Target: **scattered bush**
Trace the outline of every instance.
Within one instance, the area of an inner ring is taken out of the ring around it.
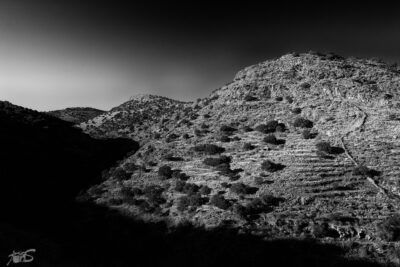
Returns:
[[[257,190],[257,188],[250,187],[242,183],[235,183],[231,185],[230,190],[231,191],[239,195],[248,194],[254,194]]]
[[[185,133],[182,137],[185,139],[189,139],[190,138],[189,134]]]
[[[173,174],[171,167],[166,165],[161,166],[158,170],[158,175],[163,178],[166,179],[168,179],[172,177],[172,172]]]
[[[207,119],[211,117],[209,114],[205,114],[204,113],[203,118]]]
[[[332,149],[331,145],[327,142],[320,142],[315,145],[318,150],[319,151],[329,154],[331,154],[332,150]]]
[[[192,195],[198,192],[200,188],[199,186],[193,183],[187,183],[184,185],[183,192],[189,195]]]
[[[390,242],[393,241],[400,241],[400,215],[398,214],[397,214],[387,218],[383,221],[377,227],[379,237],[385,240]]]
[[[244,99],[246,101],[256,101],[259,99],[251,95],[246,95]]]
[[[172,154],[168,154],[164,156],[164,160],[169,161],[183,161],[183,158],[181,157],[177,157],[172,155]]]
[[[243,149],[247,151],[250,150],[254,149],[256,147],[254,146],[250,143],[246,143],[243,145]]]
[[[131,178],[131,173],[126,172],[123,168],[117,168],[113,173],[114,178],[118,180],[118,181],[122,181],[127,180]]]
[[[143,192],[145,196],[149,201],[151,203],[155,205],[157,205],[162,204],[166,202],[165,198],[162,197],[162,194],[164,190],[163,188],[155,185],[149,185],[143,189]]]
[[[231,133],[237,130],[237,129],[234,128],[227,125],[224,125],[220,127],[220,131],[223,132],[227,133]]]
[[[255,129],[256,130],[262,133],[272,133],[276,131],[276,127],[280,124],[276,121],[270,121],[266,124],[262,124],[257,126]]]
[[[184,191],[184,187],[186,184],[186,182],[181,180],[178,180],[175,185],[175,191],[179,192],[183,192]]]
[[[285,98],[288,103],[293,103],[293,101],[294,101],[292,97],[288,96]]]
[[[219,139],[219,141],[224,142],[230,142],[231,140],[231,138],[230,137],[226,135],[222,135]]]
[[[363,165],[357,165],[353,170],[353,175],[362,175],[373,178],[371,177],[379,176],[380,172],[369,168]]]
[[[292,113],[295,114],[300,114],[302,110],[300,109],[302,108],[297,108],[299,107],[292,109]]]
[[[190,201],[188,196],[183,196],[178,199],[177,208],[178,211],[182,212],[188,209],[190,205]]]
[[[308,129],[304,129],[302,133],[302,137],[305,139],[312,139],[316,137],[318,135],[315,133],[310,133],[312,132]]]
[[[274,99],[277,101],[282,101],[283,99],[284,98],[279,96]]]
[[[266,136],[265,136],[263,140],[265,143],[278,145],[279,143],[276,137],[274,136],[276,135],[270,134]]]
[[[278,171],[283,169],[285,167],[284,165],[275,163],[269,160],[265,160],[261,165],[261,169],[265,171],[272,172]]]
[[[123,197],[134,197],[143,195],[143,190],[139,189],[141,188],[136,187],[130,188],[132,187],[128,187],[124,186],[126,187],[122,187],[120,192]]]
[[[229,164],[231,161],[231,157],[225,156],[224,155],[217,158],[207,158],[203,160],[203,163],[206,165],[215,167],[216,166],[227,163]]]
[[[254,130],[249,126],[245,126],[241,129],[245,132],[250,132]]]
[[[187,174],[182,172],[181,170],[175,169],[172,172],[172,178],[184,181],[186,181],[190,178]]]
[[[200,188],[199,193],[202,195],[209,195],[211,192],[212,191],[211,188],[206,185],[202,185]]]
[[[178,137],[179,139],[179,136],[173,133],[169,135],[166,137],[166,142],[168,143],[177,139]]]
[[[305,82],[301,84],[300,87],[300,88],[305,89],[309,89],[311,86],[309,83]]]
[[[217,194],[218,195],[214,195],[211,197],[210,204],[215,206],[221,209],[226,210],[230,207],[230,203],[222,196]]]
[[[309,128],[312,128],[313,126],[313,122],[309,120],[302,118],[298,118],[294,121],[293,125],[295,126],[293,127]]]
[[[201,152],[212,155],[217,154],[223,153],[225,150],[225,148],[217,146],[218,145],[208,144],[201,144],[203,145],[198,145],[193,148],[195,152]]]

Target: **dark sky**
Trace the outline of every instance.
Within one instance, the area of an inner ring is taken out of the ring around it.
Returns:
[[[39,110],[57,109],[72,106],[90,106],[108,110],[138,93],[151,93],[182,100],[191,100],[208,95],[211,91],[232,80],[236,72],[246,66],[279,56],[291,51],[304,52],[311,50],[326,52],[332,51],[344,56],[379,57],[389,62],[400,62],[400,8],[391,5],[339,4],[335,1],[324,4],[302,2],[297,4],[282,1],[281,5],[262,5],[248,1],[232,2],[223,5],[212,2],[192,2],[186,5],[162,4],[148,0],[146,5],[120,1],[82,1],[0,0],[0,99]]]

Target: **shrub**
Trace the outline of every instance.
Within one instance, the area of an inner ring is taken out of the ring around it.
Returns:
[[[270,206],[275,206],[279,205],[279,204],[282,200],[282,198],[274,197],[273,195],[267,194],[262,194],[260,197],[261,202],[265,205]]]
[[[257,126],[255,129],[256,130],[262,133],[272,133],[276,131],[276,127],[280,124],[276,121],[270,121],[266,124],[262,124]]]
[[[241,129],[245,132],[250,132],[254,130],[252,128],[248,126],[245,126]]]
[[[378,171],[370,169],[367,167],[363,165],[357,165],[353,170],[353,175],[363,175],[371,178],[379,175],[380,173]]]
[[[229,188],[231,185],[225,182],[222,182],[221,185],[223,188]]]
[[[332,150],[331,145],[327,142],[320,142],[315,145],[318,150],[319,151],[329,154],[333,151]]]
[[[161,136],[161,134],[159,133],[154,133],[154,135],[153,135],[155,139],[159,139]]]
[[[185,133],[182,137],[185,139],[189,139],[190,138],[189,134]]]
[[[334,159],[334,157],[330,155],[329,155],[324,152],[318,150],[317,152],[316,150],[316,154],[319,158],[324,159]]]
[[[267,161],[262,162],[261,167],[261,169],[265,171],[272,172],[278,171],[283,169],[285,166],[281,164],[277,164],[269,160],[265,160]]]
[[[246,101],[256,101],[259,99],[251,95],[246,95],[244,99]]]
[[[215,206],[221,209],[226,210],[230,207],[230,203],[222,196],[217,194],[211,197],[210,204]]]
[[[206,185],[203,185],[201,186],[199,191],[201,195],[209,195],[211,192],[212,191],[211,188]]]
[[[275,136],[276,135],[270,134],[266,136],[265,136],[263,140],[265,143],[272,144],[276,144],[276,145],[280,143],[278,141]]]
[[[230,137],[226,135],[222,135],[219,139],[219,141],[224,142],[230,142],[231,140],[231,138]]]
[[[216,145],[210,144],[201,144],[203,145],[198,145],[193,148],[195,152],[201,152],[212,155],[215,154],[219,154],[224,152],[226,150],[222,147],[220,147]]]
[[[175,185],[175,191],[179,192],[183,192],[184,191],[184,187],[186,184],[186,182],[181,180],[178,180]]]
[[[289,96],[288,97],[287,95],[286,100],[288,103],[293,103],[293,98]]]
[[[292,109],[292,113],[295,114],[300,114],[302,110],[300,109],[302,108],[297,108],[299,107]]]
[[[293,127],[309,128],[312,128],[313,126],[313,122],[309,120],[302,118],[298,118],[294,121],[293,125],[295,126]]]
[[[207,158],[203,160],[203,163],[206,165],[211,166],[215,166],[213,167],[226,163],[230,163],[231,161],[231,157],[225,156],[221,156],[217,158]]]
[[[286,130],[286,126],[282,123],[278,123],[278,124],[275,129],[277,133],[278,132],[284,132]]]
[[[227,125],[224,125],[220,127],[220,131],[223,132],[230,133],[235,131],[238,130],[234,128]]]
[[[204,113],[203,118],[207,119],[211,117],[209,114],[205,114]]]
[[[200,130],[196,128],[194,131],[195,136],[200,137],[203,135],[203,132]]]
[[[165,203],[166,200],[162,197],[162,194],[164,190],[163,188],[155,185],[150,185],[146,187],[143,190],[144,195],[149,201],[150,202],[156,205],[160,204]]]
[[[240,137],[236,136],[235,136],[230,140],[235,141],[239,141],[242,139]]]
[[[172,171],[171,167],[166,165],[161,166],[158,170],[158,175],[163,178],[167,179],[171,178],[173,172]]]
[[[305,139],[311,139],[315,138],[317,134],[315,133],[310,133],[312,132],[308,129],[304,129],[302,133],[302,137]]]
[[[117,168],[113,173],[114,178],[120,181],[127,180],[131,178],[131,173],[126,172],[125,170],[121,168]]]
[[[169,135],[166,137],[166,142],[168,143],[177,139],[179,136],[173,133]]]
[[[243,149],[249,151],[247,150],[251,150],[255,148],[255,146],[254,146],[250,143],[246,143],[243,145]]]
[[[231,191],[239,195],[245,194],[249,194],[254,193],[254,189],[242,183],[235,183],[231,185],[230,190]]]
[[[191,183],[187,183],[184,185],[183,192],[189,195],[191,195],[199,191],[200,187],[198,185]]]
[[[172,154],[168,154],[164,156],[164,159],[168,161],[181,161],[184,159],[181,157],[177,157],[172,155]]]
[[[300,87],[300,88],[305,89],[309,89],[311,86],[309,83],[305,82],[301,84]]]
[[[320,224],[314,224],[312,228],[312,234],[317,238],[331,237],[335,238],[339,237],[339,235],[337,231],[333,229],[330,228],[328,223],[326,222],[324,222]]]
[[[183,196],[178,199],[177,208],[178,211],[182,212],[186,210],[187,210],[190,205],[190,201],[188,196]]]
[[[279,96],[274,99],[277,101],[282,101],[283,99],[284,98]]]
[[[379,237],[387,241],[400,241],[400,215],[398,214],[397,214],[387,218],[379,224],[378,224],[377,228]]]
[[[254,178],[254,183],[257,185],[262,185],[264,183],[264,179],[262,177],[258,176]]]
[[[186,181],[190,178],[187,174],[182,172],[181,170],[175,169],[172,172],[172,178],[178,179],[179,180]]]

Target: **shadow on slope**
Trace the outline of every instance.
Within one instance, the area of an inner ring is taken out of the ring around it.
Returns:
[[[173,229],[168,229],[164,223],[145,223],[129,219],[105,208],[81,204],[74,212],[73,216],[58,225],[58,229],[51,231],[47,229],[44,234],[27,234],[19,230],[15,230],[16,235],[9,237],[8,243],[3,242],[4,235],[0,235],[0,259],[6,259],[13,249],[21,249],[36,248],[36,260],[31,266],[218,266],[355,266],[380,266],[366,261],[347,259],[343,257],[344,251],[336,246],[319,244],[312,240],[303,241],[286,239],[282,240],[264,241],[260,238],[255,236],[238,234],[233,230],[225,228],[207,230],[186,225]]]

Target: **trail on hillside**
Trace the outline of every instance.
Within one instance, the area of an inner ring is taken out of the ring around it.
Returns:
[[[354,158],[349,151],[344,142],[344,138],[354,132],[359,131],[363,128],[366,121],[368,117],[367,113],[357,105],[353,104],[356,109],[358,109],[359,113],[357,114],[361,114],[361,116],[357,116],[357,118],[350,123],[350,124],[344,132],[339,139],[340,139],[341,145],[344,150],[347,157],[353,162],[356,167],[361,166]],[[370,184],[374,187],[381,193],[389,198],[399,198],[398,196],[391,193],[386,189],[377,184],[375,180],[370,177],[366,175],[363,175]]]

